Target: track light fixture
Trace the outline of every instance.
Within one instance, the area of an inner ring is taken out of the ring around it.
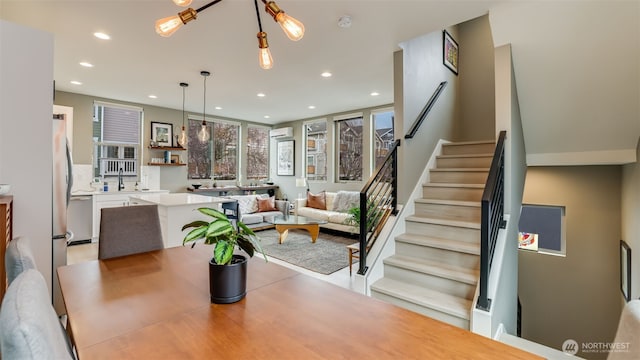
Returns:
[[[189,8],[180,12],[176,15],[157,20],[155,24],[156,32],[160,35],[166,37],[170,36],[181,27],[191,21],[196,19],[198,13],[216,4],[223,0],[214,0],[197,9]],[[278,23],[289,39],[296,41],[300,40],[304,35],[304,26],[301,22],[285,13],[274,1],[261,0],[265,6],[265,12],[271,16]],[[264,69],[270,69],[273,65],[273,60],[268,46],[267,35],[262,29],[257,0],[254,0],[256,11],[259,29],[257,36],[259,49],[259,64]],[[172,0],[176,5],[183,6],[187,6],[191,4],[191,0]]]

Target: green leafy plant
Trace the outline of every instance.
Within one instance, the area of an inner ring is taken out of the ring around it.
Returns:
[[[352,215],[346,219],[343,223],[351,226],[355,228],[359,229],[360,225],[360,215],[361,213],[359,204],[347,210],[347,214]],[[372,203],[369,199],[367,202],[367,230],[370,230],[374,224],[374,215],[373,217],[374,208]]]
[[[188,232],[183,241],[183,245],[192,242],[194,247],[197,240],[204,239],[204,244],[210,245],[214,245],[213,258],[215,263],[221,265],[225,265],[232,262],[234,249],[237,246],[252,257],[256,251],[262,253],[267,262],[267,258],[261,248],[260,240],[256,234],[242,222],[237,221],[236,228],[225,214],[216,209],[203,207],[196,209],[203,214],[212,217],[213,221],[196,220],[183,226],[182,230],[194,228]]]

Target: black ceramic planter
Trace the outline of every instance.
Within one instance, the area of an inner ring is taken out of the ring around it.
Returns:
[[[232,263],[227,265],[218,265],[210,259],[209,268],[210,292],[211,302],[218,304],[227,304],[236,302],[245,297],[246,293],[247,259],[246,256],[234,254]]]

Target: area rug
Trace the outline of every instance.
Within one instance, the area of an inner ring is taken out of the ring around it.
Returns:
[[[311,243],[311,239],[309,233],[304,230],[294,229],[290,230],[283,244],[278,244],[279,234],[275,229],[270,229],[256,232],[261,240],[262,249],[266,255],[312,271],[327,275],[344,268],[348,266],[348,253],[346,246],[357,242],[357,239],[321,232],[318,237],[316,243]]]

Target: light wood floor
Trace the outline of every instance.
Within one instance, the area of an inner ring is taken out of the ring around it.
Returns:
[[[292,269],[318,279],[352,290],[354,290],[353,282],[354,278],[350,276],[348,267],[340,270],[329,275],[323,275],[288,263],[278,259],[269,257],[269,261]],[[74,245],[68,247],[67,254],[67,263],[71,264],[98,259],[98,242],[93,243]],[[344,256],[346,257],[349,255],[345,247]],[[354,266],[354,271],[357,267],[357,262]]]

